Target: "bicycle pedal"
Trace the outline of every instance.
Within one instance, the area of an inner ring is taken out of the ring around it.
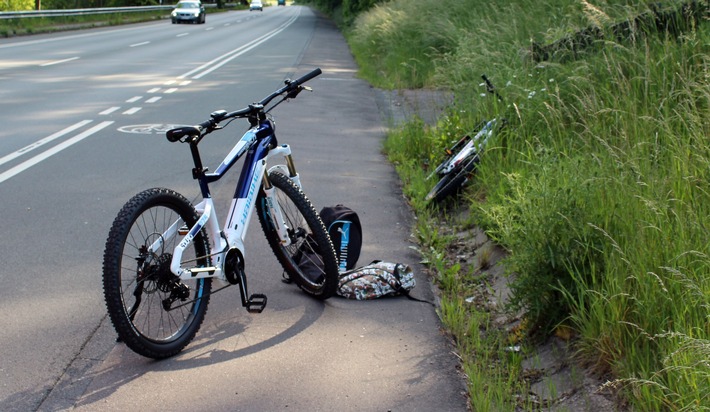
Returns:
[[[253,313],[261,313],[266,306],[267,302],[267,296],[263,294],[252,294],[249,299],[245,306],[248,312]]]

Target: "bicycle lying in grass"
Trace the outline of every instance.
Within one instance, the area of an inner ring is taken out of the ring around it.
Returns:
[[[446,149],[446,159],[427,177],[427,181],[436,176],[440,179],[430,191],[425,198],[426,203],[438,203],[450,196],[460,191],[474,173],[477,166],[480,161],[480,157],[488,141],[495,131],[497,126],[505,123],[504,119],[495,118],[491,120],[481,122],[476,133],[472,137],[468,134],[463,137],[450,148]],[[503,100],[485,74],[482,76],[488,92],[494,95],[501,101]]]
[[[318,299],[326,299],[335,294],[338,280],[338,263],[330,238],[317,212],[302,190],[289,145],[277,143],[274,124],[267,113],[286,99],[293,99],[303,90],[311,90],[302,84],[322,73],[317,69],[296,80],[286,80],[285,85],[259,102],[234,112],[214,111],[208,120],[197,125],[169,130],[166,134],[168,141],[188,143],[194,163],[192,173],[200,188],[202,201],[193,206],[184,196],[170,189],[154,188],[139,193],[124,205],[112,225],[105,248],[103,266],[103,287],[108,313],[121,341],[134,351],[144,356],[159,359],[176,355],[194,338],[203,321],[211,294],[233,285],[239,285],[242,305],[250,312],[261,313],[268,302],[264,294],[249,294],[244,262],[245,250],[244,240],[254,209],[270,246],[286,273],[304,292]],[[202,164],[198,145],[206,135],[222,128],[238,117],[248,119],[250,127],[212,174]],[[246,152],[245,159],[224,226],[220,227],[208,185],[222,178]],[[319,276],[307,276],[298,266],[304,255],[322,259],[316,266],[323,268]],[[285,163],[268,168],[266,163],[275,156],[283,156]],[[211,290],[213,277],[226,285],[215,291]],[[276,97],[283,97],[268,109],[264,108]]]

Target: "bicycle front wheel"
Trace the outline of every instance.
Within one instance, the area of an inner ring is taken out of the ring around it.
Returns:
[[[276,192],[275,196],[286,226],[290,242],[288,246],[283,245],[276,229],[271,211],[267,203],[268,199],[261,190],[256,205],[260,223],[271,248],[287,274],[303,291],[319,299],[327,299],[335,294],[338,282],[338,267],[337,258],[329,236],[317,212],[305,195],[287,176],[278,172],[269,173],[269,179]]]
[[[432,188],[425,198],[426,202],[431,202],[438,203],[450,196],[458,192],[463,186],[474,171],[479,159],[477,154],[474,156],[464,160],[463,165],[442,176],[438,183]]]
[[[174,248],[182,239],[179,233],[194,225],[198,215],[190,202],[181,195],[168,189],[155,188],[144,191],[133,197],[121,210],[112,225],[105,248],[103,266],[103,288],[108,313],[121,341],[138,354],[157,359],[173,356],[182,350],[195,336],[206,314],[211,288],[211,278],[182,281],[169,270]],[[201,231],[194,238],[191,247],[185,250],[183,257],[184,265],[192,267],[208,267],[210,262],[209,255],[210,248],[206,235]]]

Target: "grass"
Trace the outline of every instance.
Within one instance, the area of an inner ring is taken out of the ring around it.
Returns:
[[[428,224],[433,217],[429,216],[425,219],[420,219],[421,224],[418,228],[421,243],[430,247],[422,252],[426,261],[439,274],[437,280],[442,293],[438,314],[447,327],[463,367],[464,374],[468,377],[470,401],[477,411],[496,411],[510,409],[510,399],[521,399],[515,403],[524,406],[528,400],[517,395],[526,392],[524,382],[519,379],[522,357],[518,352],[509,350],[511,343],[509,336],[492,326],[491,315],[486,311],[476,309],[477,305],[470,297],[475,294],[474,290],[481,285],[480,279],[476,278],[474,271],[465,270],[459,265],[447,261],[446,254],[441,252],[448,245],[452,238],[437,231],[436,226]]]
[[[460,299],[471,276],[443,257],[446,240],[432,228],[434,212],[422,201],[433,182],[426,180],[427,171],[440,160],[441,151],[482,119],[505,115],[512,123],[491,142],[469,192],[459,199],[468,202],[476,223],[509,252],[505,268],[516,275],[511,309],[526,310],[530,333],[546,336],[562,323],[573,329],[580,359],[600,374],[611,377],[609,384],[629,406],[641,410],[710,410],[710,243],[707,230],[710,225],[710,40],[706,1],[700,1],[704,14],[680,33],[641,28],[620,39],[611,28],[648,11],[648,4],[638,1],[573,1],[533,2],[528,0],[476,2],[470,1],[392,0],[359,16],[347,36],[361,68],[361,75],[382,88],[436,87],[456,92],[455,102],[434,127],[416,121],[390,133],[384,148],[405,183],[405,192],[417,213],[422,250],[426,250],[444,296],[440,315],[456,341],[470,384],[473,410],[513,409],[512,397],[521,381],[514,376],[520,364],[499,350],[506,337],[478,333],[487,328],[486,314],[473,311]],[[593,26],[605,34],[584,47],[560,51],[547,61],[533,62],[530,44],[551,44]],[[484,72],[497,84],[507,104],[498,104],[478,85]],[[669,10],[680,5],[666,2]]]

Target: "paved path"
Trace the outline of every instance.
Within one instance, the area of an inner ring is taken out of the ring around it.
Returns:
[[[282,284],[276,275],[250,284],[250,290],[268,293],[270,303],[262,314],[249,314],[239,306],[236,287],[214,296],[205,322],[196,339],[179,356],[158,362],[142,358],[119,344],[114,344],[115,333],[106,321],[47,399],[40,410],[119,411],[135,410],[150,411],[466,411],[465,384],[450,345],[439,330],[441,326],[433,306],[400,298],[363,302],[334,298],[322,303],[309,298],[291,285]],[[290,119],[279,130],[279,135],[311,134],[312,140],[305,147],[294,142],[294,155],[304,177],[304,187],[317,207],[340,202],[359,212],[365,236],[360,265],[375,259],[412,263],[418,274],[414,295],[431,300],[435,298],[411,245],[411,215],[403,198],[395,171],[380,152],[387,121],[383,120],[373,88],[356,77],[356,66],[341,33],[327,19],[313,14],[314,36],[295,71],[298,75],[320,66],[324,74],[308,84],[316,91],[278,109],[277,118]],[[257,223],[251,233],[262,237]]]

